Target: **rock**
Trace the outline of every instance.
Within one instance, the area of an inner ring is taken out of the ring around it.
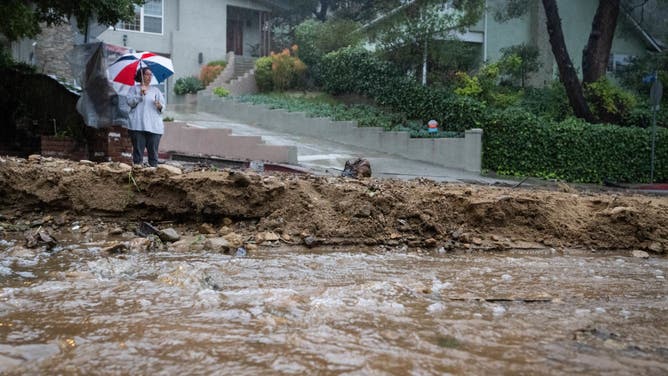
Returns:
[[[153,243],[150,238],[134,238],[127,242],[128,249],[132,252],[146,252],[150,251],[153,244]]]
[[[110,235],[119,235],[123,233],[123,229],[120,227],[114,227],[107,233]]]
[[[231,247],[230,243],[227,239],[220,237],[214,237],[212,238],[207,238],[204,243],[204,247],[207,251],[220,252],[228,252]]]
[[[277,234],[273,232],[267,231],[268,232],[263,232],[259,233],[256,235],[256,239],[258,243],[262,243],[266,241],[276,241],[280,239],[280,238]]]
[[[63,168],[62,170],[64,174],[70,174],[74,172],[74,169],[70,167],[65,167],[67,168]]]
[[[369,160],[359,158],[346,161],[344,168],[341,174],[342,177],[362,178],[366,178],[371,177],[372,173]]]
[[[33,154],[28,156],[28,162],[31,163],[39,163],[42,157],[40,156],[42,155]]]
[[[57,225],[61,226],[67,222],[68,218],[67,214],[66,213],[62,213],[56,217],[54,221]]]
[[[663,247],[661,243],[654,241],[656,242],[652,242],[648,247],[649,250],[656,253],[660,253],[663,251]]]
[[[142,237],[146,237],[150,235],[155,235],[159,234],[160,230],[155,227],[151,224],[147,222],[140,222],[136,230],[137,235],[141,236]]]
[[[207,223],[202,223],[199,227],[199,232],[202,234],[214,234],[218,233],[216,231],[211,224]]]
[[[223,225],[225,226],[229,226],[233,224],[233,220],[231,218],[225,217],[223,220]]]
[[[199,236],[191,236],[185,237],[184,237],[168,246],[168,251],[176,253],[185,253],[189,252],[200,251],[204,249],[204,245],[205,241],[203,237]]]
[[[240,187],[248,187],[251,183],[251,181],[247,174],[240,172],[234,171],[230,173],[230,177],[232,180],[235,186]]]
[[[120,171],[124,172],[128,172],[132,171],[132,166],[129,165],[125,163],[120,162],[122,163],[118,163],[117,167]]]
[[[231,247],[239,247],[243,245],[244,240],[242,236],[234,232],[232,232],[222,237],[225,239],[229,242]]]
[[[233,231],[229,228],[230,227],[224,226],[218,230],[218,234],[223,236],[228,234]]]
[[[305,244],[309,247],[310,247],[314,246],[318,244],[318,240],[316,237],[312,236],[306,236],[303,240]]]
[[[95,164],[95,162],[88,160],[81,160],[78,162],[82,165],[87,166],[94,166]]]
[[[119,253],[121,253],[127,250],[128,248],[126,243],[115,243],[110,246],[108,246],[104,248],[102,248],[102,252],[110,253],[114,254]]]
[[[180,236],[177,231],[172,228],[168,228],[160,231],[158,235],[161,240],[167,242],[174,242],[179,240]]]
[[[256,251],[258,248],[256,244],[248,244],[247,243],[246,248],[249,252]]]
[[[477,245],[479,245],[477,246],[482,245],[483,242],[481,238],[475,237],[472,239],[473,244]]]
[[[57,245],[57,240],[50,235],[47,230],[39,230],[34,233],[30,233],[26,235],[26,246],[29,248],[35,248],[39,246],[45,246],[49,249]]]
[[[633,250],[632,252],[632,256],[638,258],[649,258],[649,254],[647,252],[639,250]]]
[[[166,164],[159,164],[157,168],[157,172],[164,172],[170,175],[180,175],[183,173],[181,169],[175,166],[173,166]]]
[[[437,241],[436,240],[432,238],[429,238],[425,240],[425,246],[432,247],[434,247],[437,243]]]

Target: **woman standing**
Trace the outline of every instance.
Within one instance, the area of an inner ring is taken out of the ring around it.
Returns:
[[[150,166],[156,167],[158,163],[158,149],[161,136],[164,134],[164,126],[161,114],[163,110],[164,97],[158,88],[150,85],[152,77],[152,73],[149,68],[142,68],[136,72],[135,81],[141,84],[133,86],[127,98],[128,103],[131,108],[129,115],[129,131],[131,140],[133,147],[132,157],[134,165],[141,165],[143,161],[144,148],[148,153],[148,161]]]

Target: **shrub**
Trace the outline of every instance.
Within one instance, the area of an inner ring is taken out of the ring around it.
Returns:
[[[271,65],[273,86],[275,90],[282,91],[299,86],[303,82],[303,78],[306,70],[306,66],[296,55],[299,48],[295,45],[290,49],[284,49],[280,54],[272,53],[271,55],[272,67]]]
[[[636,105],[636,99],[632,94],[611,83],[605,78],[598,79],[598,81],[585,85],[585,95],[591,111],[600,121],[609,123],[620,124],[622,120]]]
[[[213,93],[216,95],[220,97],[226,97],[230,95],[230,91],[227,89],[223,87],[217,87],[213,89]]]
[[[227,62],[224,60],[215,60],[207,63],[207,66],[220,66],[224,69],[227,65]]]
[[[174,85],[174,93],[178,95],[191,94],[198,93],[196,92],[205,88],[202,83],[197,77],[193,76],[186,77],[177,79]]]
[[[622,120],[622,124],[626,126],[632,126],[636,127],[647,128],[652,126],[653,113],[648,104],[642,106],[638,106],[627,113]],[[662,105],[656,115],[656,123],[657,127],[668,128],[668,108]]]
[[[506,175],[526,175],[577,182],[600,183],[606,180],[621,182],[645,182],[649,180],[650,130],[633,127],[624,127],[608,124],[590,124],[573,117],[561,122],[547,121],[523,110],[515,108],[494,113],[484,125],[483,167]],[[655,176],[658,181],[668,180],[668,130],[660,129],[657,135]]]
[[[201,68],[199,79],[205,87],[211,83],[217,78],[224,68],[223,66],[219,65],[206,65]]]
[[[272,65],[272,58],[269,56],[265,57],[262,57],[256,60],[255,65],[255,75],[256,83],[260,92],[268,92],[273,90]]]
[[[559,80],[554,80],[551,85],[540,88],[529,88],[525,89],[524,95],[519,104],[525,111],[554,120],[559,121],[563,120],[570,116],[573,116],[573,112],[568,100],[564,86]]]
[[[294,74],[295,74],[293,62],[290,55],[290,50],[285,49],[280,53],[277,54],[271,53],[272,63],[272,78],[274,89],[279,91],[283,91],[287,89],[294,78]]]

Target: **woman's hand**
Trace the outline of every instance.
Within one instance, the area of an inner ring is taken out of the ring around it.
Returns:
[[[158,95],[156,95],[154,99],[154,101],[156,108],[159,112],[161,112],[163,107],[161,103]]]

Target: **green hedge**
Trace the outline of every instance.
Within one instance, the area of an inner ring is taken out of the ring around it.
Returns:
[[[325,90],[332,94],[353,93],[365,95],[375,100],[378,105],[424,124],[432,118],[440,122],[440,130],[459,132],[475,127],[484,128],[483,157],[483,168],[510,175],[525,175],[579,182],[599,183],[608,180],[618,182],[648,182],[650,177],[650,137],[651,111],[637,109],[625,114],[624,123],[636,126],[621,126],[606,124],[590,124],[568,116],[570,112],[563,87],[557,84],[542,90],[527,90],[519,107],[500,110],[472,98],[455,95],[447,89],[425,87],[396,71],[391,65],[376,58],[372,53],[356,48],[345,48],[326,55],[321,65]],[[668,181],[668,128],[658,128],[656,150],[655,181]],[[657,126],[666,126],[668,121],[665,108],[657,116]]]
[[[386,108],[391,112],[404,114],[407,119],[415,119],[425,124],[431,119],[436,119],[443,130],[453,132],[462,132],[466,129],[480,126],[483,122],[487,109],[486,105],[472,98],[458,96],[443,88],[424,87],[410,78],[403,75],[390,64],[377,58],[370,52],[360,48],[348,47],[328,54],[322,59],[321,70],[325,91],[331,94],[352,93],[364,95],[370,97],[380,106]]]
[[[575,118],[570,118],[558,123],[546,121],[520,109],[511,109],[495,113],[484,126],[483,159],[483,168],[507,175],[525,175],[576,182],[600,183],[605,180],[617,182],[649,182],[650,168],[651,129],[645,129],[604,124],[590,124]],[[658,127],[657,134],[655,172],[655,181],[668,181],[668,130]]]

